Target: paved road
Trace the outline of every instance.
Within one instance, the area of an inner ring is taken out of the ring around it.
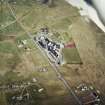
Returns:
[[[57,66],[55,65],[57,64],[53,64],[50,60],[51,59],[48,59],[47,55],[44,50],[40,49],[42,48],[38,46],[38,45],[34,40],[31,34],[29,34],[31,33],[27,31],[22,23],[17,19],[16,15],[13,10],[9,3],[7,2],[8,7],[11,12],[13,16],[17,21],[20,25],[21,27],[31,39],[34,43],[37,48],[38,48],[45,58],[46,60],[47,58],[47,60],[52,67],[56,74],[59,79],[60,81],[61,79],[61,81],[68,90],[72,95],[75,99],[79,105],[82,105],[81,101],[79,100],[75,93],[72,89],[70,85],[69,83],[68,85],[68,83],[64,78],[60,72]]]

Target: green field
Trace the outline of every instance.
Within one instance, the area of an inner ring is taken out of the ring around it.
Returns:
[[[67,64],[78,64],[82,63],[78,53],[77,54],[77,49],[75,48],[64,48],[63,51],[63,55],[64,59]]]

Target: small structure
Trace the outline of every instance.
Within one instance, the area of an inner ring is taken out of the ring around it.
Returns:
[[[33,78],[33,82],[37,82],[37,79],[35,78]]]
[[[41,88],[37,91],[40,93],[44,91],[44,88]]]

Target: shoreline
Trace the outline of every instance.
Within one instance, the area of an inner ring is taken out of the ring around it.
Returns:
[[[94,9],[96,8],[94,8],[85,2],[86,1],[80,0],[64,0],[74,7],[78,8],[79,10],[80,15],[82,16],[86,16],[87,17],[95,23],[105,34],[105,26],[104,25],[101,21],[96,10]]]

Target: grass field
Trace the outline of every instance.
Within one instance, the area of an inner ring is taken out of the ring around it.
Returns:
[[[42,100],[43,104],[39,102],[39,105],[47,105],[55,103],[59,103],[56,105],[61,105],[60,100],[64,95],[65,97],[64,99],[68,97],[68,92],[64,86],[61,82],[57,77],[51,66],[46,58],[35,45],[27,34],[22,28],[18,22],[18,21],[22,23],[24,26],[24,28],[34,36],[37,31],[42,27],[43,27],[47,26],[51,32],[55,33],[52,37],[49,36],[52,40],[64,43],[68,43],[73,41],[72,38],[71,34],[69,32],[69,27],[72,23],[78,16],[79,15],[76,8],[71,7],[63,0],[59,0],[55,1],[55,6],[51,8],[47,7],[49,6],[39,4],[32,0],[29,1],[31,2],[19,1],[17,0],[16,4],[10,3],[10,4],[14,11],[18,19],[16,21],[11,12],[6,5],[6,3],[3,3],[2,8],[0,8],[0,60],[0,69],[0,73],[2,77],[3,77],[5,81],[3,83],[5,84],[6,82],[11,83],[11,81],[20,81],[25,78],[29,81],[30,78],[37,78],[39,84],[41,84],[45,89],[48,96],[48,97]],[[80,63],[81,61],[79,54],[76,48],[77,47],[73,48],[67,49],[63,49],[64,51],[65,58],[66,58],[68,63],[72,63],[77,62],[75,63]],[[0,91],[0,100],[2,97],[2,101],[0,101],[0,105],[4,105],[8,103],[6,99],[5,94]],[[27,42],[26,45],[23,46],[19,48],[20,42],[24,40],[28,41]],[[39,70],[43,68],[47,68],[47,72],[42,72]],[[20,77],[8,71],[13,71],[22,77]],[[67,69],[63,68],[64,72]],[[26,48],[27,46],[28,50]],[[64,105],[64,103],[61,104]]]
[[[80,57],[79,59],[79,54],[77,53],[77,49],[75,48],[64,48],[63,51],[63,56],[65,60],[66,63],[71,64],[77,64],[82,63]]]

